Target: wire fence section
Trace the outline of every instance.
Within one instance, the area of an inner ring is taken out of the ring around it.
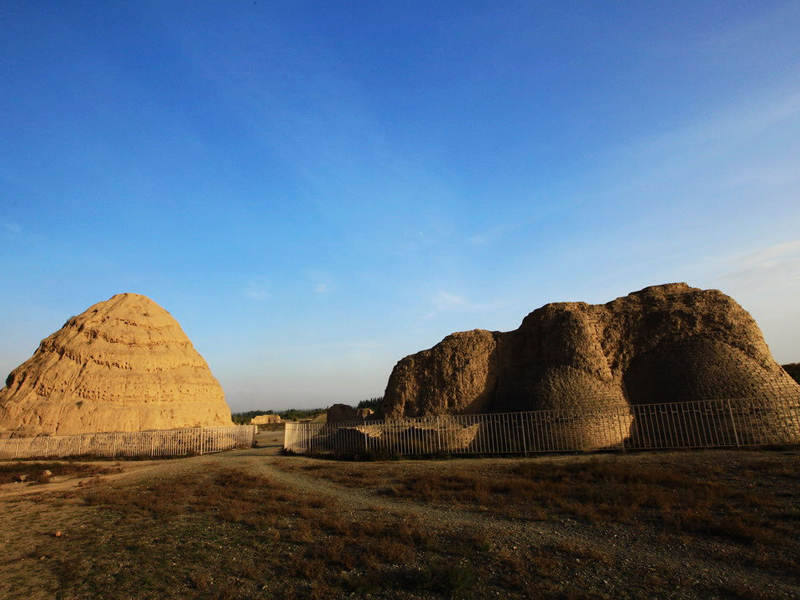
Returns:
[[[249,425],[240,426],[191,428],[132,432],[106,432],[64,436],[42,436],[31,438],[18,438],[0,439],[0,459],[49,458],[76,456],[115,457],[165,457],[212,453],[238,448],[252,447],[257,427]]]
[[[284,445],[285,450],[300,454],[371,453],[394,455],[539,453],[572,451],[731,447],[773,444],[800,443],[800,403],[793,401],[765,403],[763,399],[746,399],[698,401],[585,410],[560,410],[470,415],[451,415],[427,418],[329,423],[286,423]]]

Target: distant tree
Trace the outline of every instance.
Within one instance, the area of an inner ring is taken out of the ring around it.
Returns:
[[[790,363],[782,366],[785,371],[796,381],[800,384],[800,363]]]
[[[370,409],[374,411],[378,409],[383,399],[382,395],[381,397],[375,397],[360,401],[356,408],[360,409],[365,408]]]
[[[315,418],[317,416],[326,412],[326,409],[322,408],[316,409],[290,409],[276,413],[276,414],[280,415],[283,421],[295,421]]]

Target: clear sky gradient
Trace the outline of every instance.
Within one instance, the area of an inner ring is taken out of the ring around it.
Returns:
[[[758,2],[280,1],[5,1],[0,4],[0,366],[3,376],[30,356],[41,340],[91,305],[121,292],[145,293],[175,316],[222,384],[233,411],[323,406],[381,395],[394,363],[459,329],[511,330],[532,310],[551,301],[605,302],[648,285],[678,281],[728,292],[757,319],[778,362],[800,360],[800,2]]]

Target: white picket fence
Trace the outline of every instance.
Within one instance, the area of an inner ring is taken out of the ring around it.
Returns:
[[[103,432],[64,436],[42,436],[31,438],[18,438],[0,439],[0,459],[47,458],[57,458],[73,456],[114,457],[163,457],[213,453],[238,448],[252,447],[257,427],[249,425],[240,426],[191,428],[129,432]]]
[[[570,451],[736,447],[772,444],[800,443],[800,404],[796,400],[766,403],[762,398],[699,401],[631,406],[618,411],[599,407],[593,410],[559,410],[473,415],[452,415],[428,418],[364,421],[341,423],[286,423],[284,449],[299,454],[369,453],[393,455],[541,453]]]

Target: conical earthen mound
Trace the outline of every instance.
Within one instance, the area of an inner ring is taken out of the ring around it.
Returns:
[[[134,431],[201,426],[231,426],[232,422],[222,388],[177,322],[167,311],[145,296],[125,293],[94,305],[81,314],[68,320],[60,330],[43,340],[34,355],[10,374],[0,394],[0,436],[66,435],[102,431]]]

